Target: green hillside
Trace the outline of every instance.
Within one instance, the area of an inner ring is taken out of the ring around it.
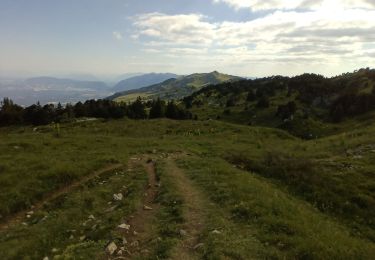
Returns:
[[[210,86],[199,91],[184,99],[185,104],[193,114],[197,114],[199,119],[218,119],[230,122],[251,125],[270,127],[275,127],[286,130],[296,136],[307,138],[317,138],[344,130],[337,122],[348,121],[354,118],[362,117],[366,118],[366,113],[375,109],[375,70],[362,69],[353,73],[347,73],[336,77],[328,78],[313,74],[306,74],[290,78],[278,76],[253,80],[246,80]]]
[[[220,84],[218,83],[240,80],[241,78],[234,76],[219,73],[215,71],[211,73],[198,73],[186,76],[182,76],[177,78],[173,78],[165,81],[161,83],[150,86],[128,91],[120,92],[113,95],[109,99],[121,102],[121,101],[128,102],[134,101],[138,96],[142,97],[144,100],[153,99],[159,98],[167,100],[174,99],[179,99],[189,95],[201,89],[206,86],[213,84]]]

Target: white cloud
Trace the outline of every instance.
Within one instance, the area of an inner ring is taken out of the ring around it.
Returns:
[[[115,39],[118,40],[122,40],[123,38],[122,34],[119,32],[118,31],[114,31],[112,34]]]
[[[214,36],[216,25],[205,21],[205,17],[199,14],[179,15],[169,15],[158,13],[150,13],[137,16],[134,25],[139,29],[138,34],[149,37],[156,37],[160,40],[163,40],[169,42],[173,42],[176,44],[183,44],[206,45],[211,44]]]
[[[160,13],[149,13],[134,17],[135,39],[145,46],[145,52],[152,53],[161,57],[185,59],[184,63],[207,64],[218,64],[229,67],[246,67],[250,64],[263,64],[264,67],[279,64],[288,65],[284,67],[294,67],[298,69],[310,67],[321,68],[332,66],[342,66],[350,64],[355,67],[370,66],[375,64],[370,57],[374,58],[375,48],[375,9],[369,8],[374,5],[373,1],[358,0],[360,1],[342,0],[339,8],[332,9],[328,6],[335,0],[300,0],[283,1],[277,0],[265,1],[227,0],[217,0],[231,2],[233,6],[266,9],[268,4],[281,9],[266,13],[257,19],[239,22],[228,21],[216,22],[211,22],[208,17],[198,14],[169,15]]]
[[[360,9],[358,8],[370,9],[375,7],[375,1],[371,0],[266,0],[268,1],[262,0],[213,0],[214,3],[225,3],[232,7],[236,9],[245,8],[251,9],[252,11],[273,10],[284,10],[307,9],[329,9],[333,10],[342,9]]]

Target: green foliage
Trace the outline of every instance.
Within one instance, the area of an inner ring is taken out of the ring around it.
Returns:
[[[150,119],[161,118],[165,117],[165,115],[166,105],[164,101],[162,101],[158,98],[157,100],[152,102],[150,111],[149,116]]]

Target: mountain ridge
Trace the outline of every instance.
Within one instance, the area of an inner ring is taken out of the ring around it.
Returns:
[[[119,101],[128,101],[137,98],[137,94],[146,98],[150,98],[173,99],[177,99],[182,98],[191,94],[199,90],[208,85],[217,84],[230,81],[234,81],[242,79],[241,77],[234,76],[213,71],[209,73],[196,73],[184,76],[180,76],[176,78],[171,78],[159,83],[137,89],[119,92],[107,98],[107,99]]]

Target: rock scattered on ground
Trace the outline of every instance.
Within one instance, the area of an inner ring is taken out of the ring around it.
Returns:
[[[221,231],[214,229],[216,230],[214,230],[210,233],[215,234],[221,234]]]
[[[119,228],[129,230],[130,229],[130,225],[124,223],[118,226]]]
[[[152,210],[152,207],[150,207],[146,205],[145,204],[143,208],[145,209],[143,210]]]
[[[113,242],[112,242],[107,246],[106,250],[108,254],[113,255],[116,250],[117,250],[117,245]]]
[[[182,228],[179,232],[180,236],[186,236],[187,234],[188,233],[184,230]]]
[[[121,193],[117,193],[119,194],[114,194],[113,197],[114,200],[117,201],[121,201],[123,198],[123,194]]]

